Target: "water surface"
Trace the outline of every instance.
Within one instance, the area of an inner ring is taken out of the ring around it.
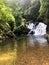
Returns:
[[[34,36],[31,35],[27,36],[23,37],[25,36],[21,37],[16,38],[18,39],[8,39],[4,41],[0,41],[0,65],[49,65],[49,44],[46,39],[42,36],[41,37],[39,36]]]

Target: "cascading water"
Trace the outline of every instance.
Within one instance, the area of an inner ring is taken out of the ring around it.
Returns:
[[[25,26],[30,29],[29,35],[33,30],[34,34],[32,35],[39,35],[40,36],[46,34],[46,29],[47,25],[41,22],[36,26],[34,25],[36,24],[30,23],[27,25]]]
[[[27,25],[25,26],[30,29],[30,30],[28,34],[28,42],[29,40],[28,45],[32,47],[33,46],[37,46],[37,44],[38,42],[38,45],[43,46],[47,45],[47,39],[45,39],[44,34],[46,34],[46,27],[48,26],[43,23],[41,21],[40,23],[36,25],[37,24],[30,23]],[[35,33],[32,35],[29,34],[33,31]]]
[[[40,22],[37,26],[35,30],[35,34],[33,35],[42,35],[46,34],[46,29],[47,25],[45,25],[45,24]]]
[[[28,23],[30,24],[26,24],[26,27],[31,30],[29,31],[28,35],[29,34],[33,31],[33,33],[35,29],[35,25],[32,23]]]
[[[28,23],[30,24],[26,24],[26,27],[30,29],[31,31],[34,27],[34,24],[32,23]]]

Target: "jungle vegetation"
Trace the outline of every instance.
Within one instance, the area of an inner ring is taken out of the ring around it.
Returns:
[[[4,36],[8,35],[12,35],[14,33],[15,34],[19,34],[24,33],[25,34],[26,32],[26,35],[29,30],[25,27],[26,21],[36,22],[36,21],[40,22],[41,21],[45,23],[46,25],[47,23],[47,31],[49,31],[49,0],[19,0],[21,1],[17,0],[0,0],[0,35],[4,35]],[[23,3],[22,4],[22,2],[23,2]]]

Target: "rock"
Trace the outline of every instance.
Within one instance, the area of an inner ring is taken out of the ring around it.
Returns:
[[[30,34],[34,34],[36,32],[31,31]]]
[[[16,38],[15,34],[11,31],[10,31],[6,34],[6,38]]]
[[[3,38],[4,37],[0,36],[0,40],[3,40]]]
[[[47,33],[49,33],[49,21],[47,24],[47,28],[46,29]]]
[[[49,34],[45,34],[44,36],[47,40],[49,43]]]

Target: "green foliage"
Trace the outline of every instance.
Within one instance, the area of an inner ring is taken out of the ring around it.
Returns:
[[[49,0],[40,0],[41,6],[39,11],[40,13],[39,18],[40,18],[46,22],[47,24],[49,20]]]
[[[6,3],[6,2],[1,0],[0,5],[0,27],[3,31],[4,30],[10,31],[8,30],[14,31],[19,27],[22,25],[24,25],[25,20],[24,22],[25,19],[22,18],[22,12],[18,4],[19,3],[13,3],[15,4],[12,3],[11,5],[12,0],[11,1],[9,0],[10,4]]]
[[[41,1],[33,1],[31,0],[31,6],[25,10],[24,15],[24,16],[26,19],[36,21],[37,18],[39,14],[40,2]]]
[[[12,6],[13,12],[13,14],[15,18],[15,29],[20,26],[24,24],[21,24],[25,22],[24,21],[22,15],[22,11],[17,2],[14,6],[13,8]]]
[[[27,0],[29,1],[26,0],[22,2],[24,3],[20,2],[18,4],[18,0],[13,0],[15,1],[11,0],[6,0],[8,1],[4,0],[0,0],[0,34],[3,30],[3,32],[14,31],[12,32],[16,31],[20,33],[21,32],[22,33],[24,33],[28,31],[24,26],[25,26],[26,21],[27,20],[30,20],[35,22],[37,19],[44,20],[44,22],[45,22],[49,24],[49,1],[47,0],[36,0],[38,1],[32,0]],[[41,7],[40,5],[41,3]],[[39,9],[40,9],[40,10],[39,11]],[[40,14],[39,15],[39,13],[40,13]],[[24,32],[22,32],[22,31],[23,31]],[[26,19],[26,20],[25,20],[25,19]]]
[[[27,32],[31,31],[24,26],[22,25],[18,27],[17,28],[14,32],[16,35],[27,34],[29,33]]]
[[[13,15],[12,14],[12,9],[9,7],[5,5],[4,1],[0,1],[0,28],[1,26],[2,30],[6,30],[10,29],[10,24],[8,23],[13,22],[11,23],[15,22],[15,19]]]

